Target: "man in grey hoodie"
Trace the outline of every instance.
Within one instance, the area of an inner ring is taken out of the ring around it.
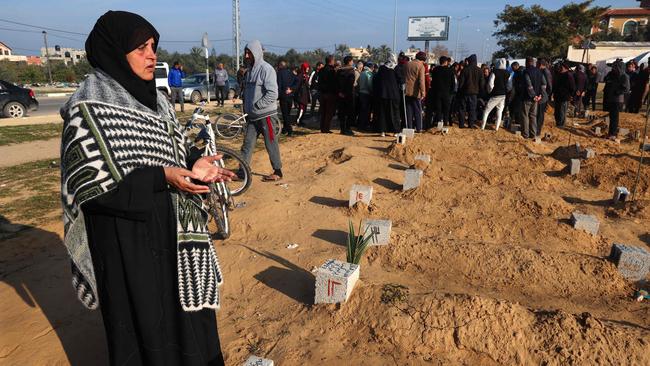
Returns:
[[[244,81],[243,100],[244,113],[248,114],[248,123],[244,140],[241,150],[244,159],[250,163],[257,138],[261,133],[263,135],[266,149],[274,172],[262,179],[266,181],[279,181],[282,177],[282,166],[278,142],[278,136],[275,136],[273,126],[278,125],[277,110],[278,89],[276,73],[273,67],[264,61],[262,45],[258,40],[253,40],[246,45],[244,59],[247,69]]]

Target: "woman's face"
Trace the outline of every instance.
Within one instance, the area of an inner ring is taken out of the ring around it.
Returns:
[[[154,38],[152,37],[148,39],[148,40],[126,55],[127,60],[132,70],[137,76],[146,81],[152,80],[154,78],[154,74],[157,57],[153,48],[154,46]]]

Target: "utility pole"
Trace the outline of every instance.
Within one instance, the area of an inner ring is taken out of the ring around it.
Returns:
[[[53,82],[52,78],[50,61],[49,56],[49,51],[47,41],[47,33],[46,31],[42,31],[42,33],[44,37],[44,41],[46,60],[48,73],[49,79],[50,84],[54,83]]]
[[[458,51],[460,35],[460,23],[461,21],[470,17],[470,15],[467,15],[467,16],[459,18],[456,18],[457,22],[457,30],[456,28],[457,35],[456,33],[457,36],[454,54],[454,62],[457,62],[458,60]]]
[[[239,70],[241,64],[240,45],[240,7],[239,0],[233,0],[232,6],[233,6],[232,12],[233,32],[233,50],[235,57],[235,62],[236,70]]]
[[[394,21],[393,38],[392,51],[393,53],[397,53],[396,48],[396,41],[397,21],[397,0],[395,0],[394,3]]]

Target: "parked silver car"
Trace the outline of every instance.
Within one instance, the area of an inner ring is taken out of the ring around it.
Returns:
[[[205,83],[206,76],[203,72],[202,74],[194,74],[182,79],[184,100],[192,102],[193,104],[197,104],[204,100],[207,100],[207,89]],[[231,99],[235,97],[233,96],[239,95],[239,86],[233,77],[229,77],[229,81],[227,85],[228,91],[227,99]],[[214,101],[216,94],[216,88],[214,84],[214,75],[210,73],[210,99]]]

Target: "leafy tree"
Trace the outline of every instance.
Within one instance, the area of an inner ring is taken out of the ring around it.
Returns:
[[[350,53],[348,44],[340,44],[336,46],[335,53],[336,57],[342,58]]]
[[[543,56],[552,58],[561,57],[566,54],[567,47],[572,44],[578,44],[589,35],[592,27],[597,24],[599,17],[608,7],[592,6],[593,0],[588,0],[578,3],[570,3],[555,11],[545,9],[539,5],[533,5],[527,8],[522,5],[518,6],[506,5],[504,11],[498,14],[494,23],[497,30],[494,35],[499,39],[498,43],[501,48],[495,55],[501,57]]]

